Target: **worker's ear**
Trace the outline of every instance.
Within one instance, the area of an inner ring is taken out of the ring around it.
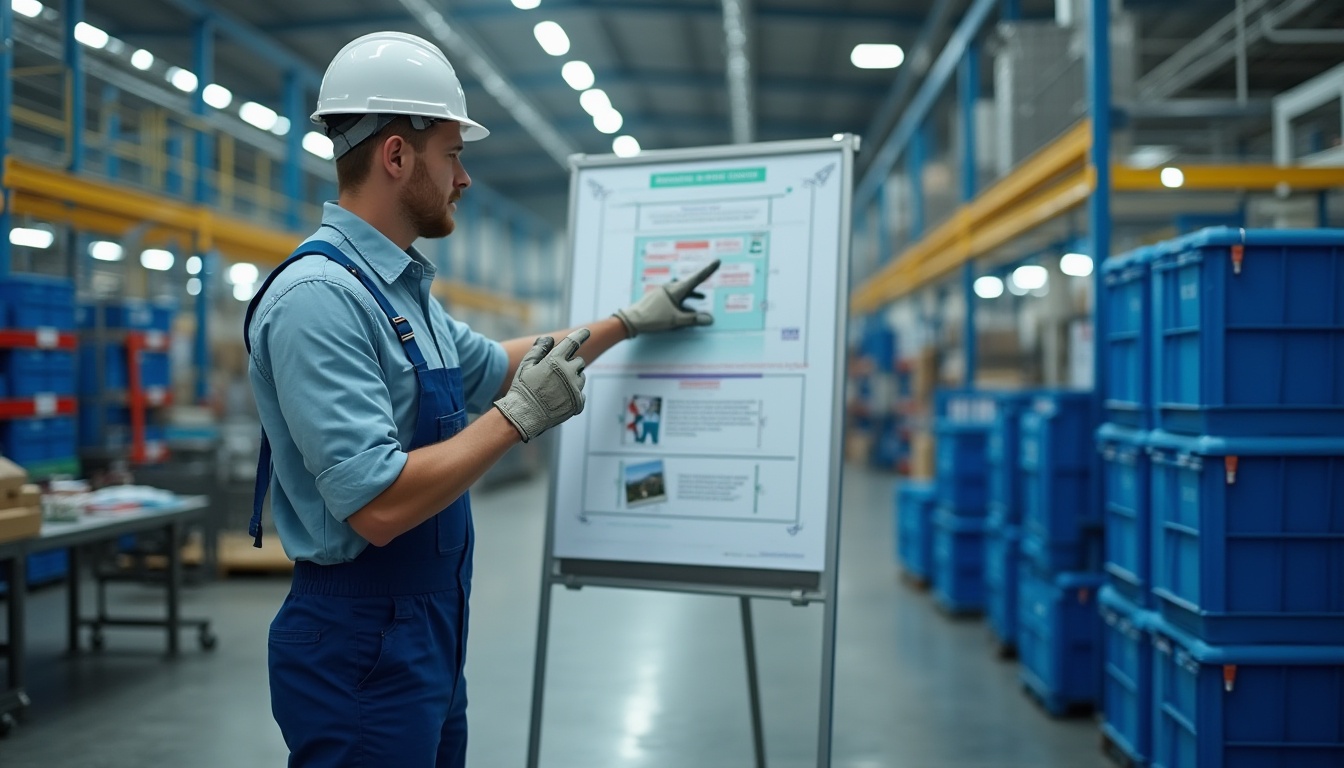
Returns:
[[[396,135],[392,135],[385,140],[382,146],[381,159],[385,172],[393,179],[399,178],[408,169],[407,156],[407,143],[403,137]]]

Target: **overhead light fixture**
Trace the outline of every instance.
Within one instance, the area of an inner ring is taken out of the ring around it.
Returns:
[[[274,134],[280,136],[284,136],[289,133],[291,126],[291,121],[286,116],[278,116],[275,125],[269,130]]]
[[[605,134],[614,134],[620,130],[623,124],[623,118],[618,111],[612,109],[595,116],[593,119],[595,127],[601,132]]]
[[[112,262],[121,261],[124,256],[124,249],[120,244],[109,241],[95,241],[89,244],[88,252],[90,256],[96,260]]]
[[[205,86],[202,92],[202,98],[205,103],[213,108],[221,110],[227,108],[232,101],[233,96],[230,90],[217,84],[212,83]]]
[[[250,263],[244,262],[239,262],[230,266],[227,274],[229,282],[235,285],[256,283],[259,277],[259,271],[258,267]]]
[[[545,52],[553,56],[562,56],[570,51],[570,40],[561,26],[553,21],[543,21],[534,26],[534,35]]]
[[[137,49],[131,56],[130,60],[132,65],[137,69],[143,71],[149,70],[153,66],[155,59],[154,55],[150,52],[144,49]]]
[[[619,157],[625,158],[637,156],[641,150],[639,143],[633,136],[627,135],[622,135],[613,140],[612,148],[614,153]]]
[[[605,112],[611,111],[613,107],[608,95],[602,89],[592,88],[583,92],[580,96],[580,103],[583,109],[591,116],[595,117]]]
[[[1066,275],[1076,277],[1086,277],[1091,275],[1094,270],[1093,259],[1088,255],[1077,253],[1066,253],[1060,258],[1060,270]]]
[[[1146,145],[1133,148],[1127,159],[1129,165],[1135,168],[1148,169],[1160,167],[1172,160],[1177,155],[1178,147],[1163,145]]]
[[[893,69],[900,66],[905,58],[904,50],[899,46],[894,44],[876,44],[867,43],[856,45],[851,53],[851,61],[854,66],[861,69]]]
[[[233,295],[236,300],[244,302],[250,301],[255,294],[255,284],[235,284],[233,287]]]
[[[9,236],[11,244],[23,247],[39,249],[47,249],[53,245],[55,237],[52,231],[45,229],[19,227],[11,229]]]
[[[973,287],[975,294],[982,299],[994,299],[1000,297],[1004,292],[1004,286],[1003,282],[1000,278],[993,276],[984,276],[979,278],[974,282]]]
[[[1174,167],[1162,168],[1160,175],[1160,180],[1163,186],[1174,189],[1182,187],[1185,182],[1185,176],[1181,169]]]
[[[513,5],[517,8],[523,10],[531,10],[537,8],[540,4],[540,0],[512,0]]]
[[[201,257],[197,255],[193,255],[188,258],[185,265],[186,272],[190,275],[196,275],[200,273],[203,267],[203,261]]]
[[[1048,272],[1045,267],[1034,265],[1027,265],[1016,268],[1012,274],[1012,282],[1026,291],[1033,291],[1044,287],[1048,281]]]
[[[242,104],[239,109],[239,116],[245,122],[263,131],[271,131],[278,121],[279,117],[275,111],[258,103],[249,101]]]
[[[198,85],[198,77],[193,73],[175,66],[169,68],[165,74],[166,79],[175,87],[183,92],[190,93],[195,91]]]
[[[11,7],[15,12],[28,18],[35,18],[41,14],[44,9],[44,5],[36,0],[12,0]]]
[[[101,49],[107,46],[111,37],[104,31],[99,28],[85,22],[80,22],[76,24],[74,31],[74,38],[82,44],[95,49]]]
[[[594,72],[586,62],[577,60],[568,62],[563,65],[561,72],[563,78],[570,87],[578,91],[583,91],[592,87],[595,82]]]
[[[302,145],[305,150],[323,159],[329,160],[333,158],[334,154],[334,147],[332,141],[324,135],[316,132],[307,132],[302,139]]]
[[[142,251],[140,259],[141,265],[147,269],[158,271],[166,271],[172,268],[175,261],[174,255],[169,251],[161,249],[147,249]]]
[[[200,294],[202,289],[202,281],[197,277],[190,277],[186,284],[186,290],[189,295],[196,296]]]

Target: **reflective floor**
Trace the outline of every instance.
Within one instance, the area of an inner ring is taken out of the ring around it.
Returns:
[[[1100,755],[1094,720],[1051,721],[1019,691],[1014,665],[995,659],[983,621],[950,621],[935,611],[928,597],[899,583],[892,557],[892,477],[851,467],[845,477],[832,765],[845,768],[1094,768],[1108,764]],[[221,642],[216,652],[203,653],[184,635],[185,655],[165,663],[160,633],[109,629],[107,650],[72,661],[64,659],[64,594],[59,588],[40,591],[31,602],[29,687],[34,702],[28,722],[0,744],[2,768],[99,768],[277,766],[285,764],[285,748],[270,716],[265,667],[265,628],[287,589],[284,579],[246,578],[188,590],[188,612],[212,616]],[[541,765],[550,768],[744,768],[754,765],[739,605],[737,599],[614,589],[555,592]],[[469,764],[474,768],[521,768],[525,763],[547,483],[542,477],[476,495],[478,545],[469,666],[472,731]],[[816,766],[822,608],[753,601],[768,765],[780,768]],[[116,606],[152,612],[160,606],[150,587],[122,586],[115,593]]]

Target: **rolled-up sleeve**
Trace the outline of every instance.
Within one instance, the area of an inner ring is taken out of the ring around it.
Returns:
[[[448,317],[448,325],[456,348],[463,377],[463,386],[468,410],[474,413],[481,413],[490,407],[501,385],[508,366],[508,355],[502,345],[474,331],[468,325]]]
[[[374,340],[374,319],[365,300],[344,285],[324,277],[312,277],[291,285],[282,295],[270,297],[269,308],[253,331],[253,361],[258,371],[273,384],[284,423],[331,516],[342,522],[373,500],[397,479],[408,458],[398,442],[395,416]]]

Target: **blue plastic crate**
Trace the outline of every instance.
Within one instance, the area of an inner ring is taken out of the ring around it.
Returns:
[[[151,302],[149,306],[150,317],[148,328],[165,333],[171,332],[173,320],[178,312],[178,304],[170,300],[158,299]]]
[[[988,502],[991,507],[997,507],[1001,510],[1004,524],[1016,525],[1020,523],[1022,506],[1022,476],[1019,468],[1020,436],[1020,418],[1033,395],[1029,393],[1003,393],[998,396],[997,413],[987,441],[987,460],[989,468]]]
[[[1344,646],[1295,646],[1289,645],[1213,646],[1181,632],[1158,617],[1153,617],[1155,722],[1151,765],[1155,768],[1337,768],[1344,764]]]
[[[1091,475],[1092,450],[1091,399],[1086,392],[1054,392],[1036,397],[1031,408],[1021,416],[1019,466],[1022,471],[1024,552],[1046,570],[1059,571],[1092,569],[1099,566],[1097,548],[1101,520],[1092,498]]]
[[[1136,765],[1146,765],[1152,750],[1152,728],[1154,717],[1153,686],[1153,648],[1151,626],[1154,615],[1125,599],[1109,585],[1100,590],[1099,601],[1103,627],[1103,655],[1102,708],[1104,715],[1102,729],[1108,739]]]
[[[1103,464],[1103,491],[1105,539],[1105,569],[1109,583],[1127,599],[1137,602],[1143,608],[1150,607],[1151,595],[1149,591],[1151,540],[1151,523],[1150,462],[1147,450],[1147,432],[1130,429],[1107,423],[1098,430],[1097,441]]]
[[[1018,605],[1020,546],[1020,531],[1014,526],[996,527],[991,525],[985,539],[985,567],[984,576],[986,595],[986,609],[989,627],[1004,649],[1016,648],[1018,628]]]
[[[154,353],[146,352],[141,355],[141,387],[146,388],[169,388],[171,381],[171,369],[170,358],[167,353]]]
[[[129,385],[127,348],[123,343],[106,343],[102,345],[82,345],[80,349],[79,383],[81,394],[97,394],[109,391],[122,391],[127,389]],[[100,358],[99,353],[101,349],[101,372],[99,366]]]
[[[0,280],[0,323],[9,328],[28,329],[44,327],[68,330],[75,328],[74,284],[70,279],[49,276],[12,274]]]
[[[68,549],[57,549],[28,555],[26,565],[26,576],[27,582],[30,587],[40,586],[64,580],[68,572],[69,564]]]
[[[25,467],[39,463],[69,459],[77,454],[74,419],[70,417],[53,417],[4,420],[0,422],[0,454]]]
[[[1044,574],[1027,562],[1020,563],[1018,647],[1021,662],[1020,679],[1039,699],[1050,714],[1058,716],[1075,709],[1093,707],[1098,703],[1101,689],[1101,620],[1098,611],[1097,593],[1104,579],[1100,574],[1080,573]]]
[[[1151,587],[1163,617],[1208,642],[1230,644],[1273,643],[1344,643],[1344,438],[1192,438],[1159,431],[1150,434],[1153,543]]]
[[[935,479],[939,503],[965,516],[981,516],[985,514],[988,495],[988,477],[987,448],[989,429],[987,425],[954,423],[940,420],[935,425]]]
[[[1157,425],[1165,431],[1201,435],[1344,435],[1344,266],[1344,230],[1244,230],[1213,227],[1165,244],[1152,261],[1155,347],[1153,359],[1154,391]]]
[[[1101,267],[1104,282],[1103,303],[1106,321],[1103,349],[1106,371],[1103,395],[1107,418],[1113,422],[1127,427],[1144,428],[1151,426],[1152,394],[1151,390],[1152,324],[1150,277],[1150,262],[1159,249],[1152,247],[1144,247],[1119,257],[1106,260]]]
[[[90,448],[101,449],[117,449],[125,447],[130,441],[130,413],[128,408],[115,406],[101,408],[102,419],[100,424],[100,409],[96,407],[85,407],[80,409],[78,415],[79,445]]]
[[[985,604],[984,564],[984,544],[986,525],[983,518],[969,518],[960,516],[941,506],[934,517],[934,586],[935,598],[944,609],[953,614],[969,614],[983,611]]]
[[[80,305],[78,315],[80,328],[96,328],[100,323],[105,329],[122,330],[153,330],[155,317],[150,304],[142,300],[134,299],[122,299],[113,301]]]
[[[976,390],[939,389],[935,393],[935,414],[939,422],[956,425],[971,425],[986,428],[992,425],[996,417],[999,397],[993,392]]]
[[[14,349],[3,355],[3,377],[6,381],[6,391],[11,398],[28,398],[41,394],[54,394],[60,396],[73,396],[76,392],[74,352],[62,350],[44,350]]]
[[[904,570],[920,580],[930,581],[933,569],[933,517],[935,502],[935,492],[932,483],[913,481],[903,481],[898,485],[895,503],[897,520],[897,558]]]

